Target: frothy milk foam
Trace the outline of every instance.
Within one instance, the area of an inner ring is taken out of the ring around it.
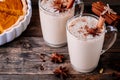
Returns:
[[[96,34],[95,32],[96,35],[90,34],[89,33],[87,30],[88,28],[93,29],[95,29],[97,25],[98,21],[97,19],[89,16],[82,16],[84,17],[79,17],[72,21],[71,22],[69,25],[69,30],[71,33],[73,35],[80,39],[88,39],[96,37],[98,37],[104,29],[104,28],[103,26],[103,30],[100,30],[102,31]],[[87,29],[86,30],[86,28],[87,28]],[[97,36],[97,34],[98,34],[98,35]]]
[[[96,18],[89,16],[81,16],[83,17],[79,17],[71,20],[68,24],[67,29],[68,29],[67,32],[68,47],[70,56],[71,63],[76,70],[82,72],[89,72],[93,70],[98,64],[99,58],[101,53],[104,40],[104,35],[105,35],[103,31],[104,31],[104,27],[101,31],[102,32],[96,33],[98,34],[94,33],[97,35],[91,34],[85,29],[91,28],[89,29],[95,29],[98,21]]]
[[[55,46],[59,45],[58,46],[61,44],[62,46],[62,44],[66,44],[67,41],[66,36],[66,23],[68,19],[74,15],[74,11],[73,9],[69,9],[65,11],[61,12],[60,12],[54,8],[53,3],[54,0],[42,0],[42,2],[40,4],[44,10],[40,8],[39,11],[40,9],[40,16],[42,29],[43,37],[46,42],[50,44],[53,44],[53,47],[55,44]]]

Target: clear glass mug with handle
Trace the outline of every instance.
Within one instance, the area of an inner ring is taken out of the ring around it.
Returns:
[[[83,3],[81,4],[79,0],[78,0],[76,1],[75,2],[75,3],[72,8],[64,12],[59,13],[58,11],[58,13],[54,12],[51,12],[49,8],[49,10],[45,8],[45,4],[47,3],[43,4],[42,5],[43,1],[51,1],[49,0],[39,0],[39,8],[40,20],[42,32],[44,40],[46,43],[48,45],[52,47],[61,47],[65,45],[66,45],[67,41],[66,36],[66,24],[67,20],[73,16],[74,16],[74,11],[76,10],[73,10],[79,8],[80,13],[82,13],[84,8],[84,4]],[[78,5],[79,4],[79,7],[75,7],[75,5]],[[77,2],[79,1],[79,3]],[[81,7],[81,11],[80,9]],[[51,10],[53,10],[52,8]]]
[[[68,20],[67,23],[66,28],[67,34],[68,48],[70,59],[71,64],[76,71],[86,73],[86,72],[90,72],[94,70],[97,66],[100,58],[100,55],[104,53],[113,45],[116,39],[117,35],[117,29],[115,27],[111,26],[106,27],[106,26],[105,24],[102,32],[101,32],[99,36],[94,37],[85,39],[83,39],[79,37],[74,34],[76,32],[74,31],[73,30],[73,34],[70,30],[71,27],[70,25],[73,25],[73,21],[74,21],[78,22],[76,21],[78,20],[82,17],[87,16],[87,18],[91,18],[88,20],[92,23],[91,24],[96,21],[92,21],[91,21],[93,17],[97,22],[98,21],[98,17],[92,14],[83,14],[81,17],[75,16]],[[82,21],[81,24],[78,25],[82,25]],[[76,27],[74,26],[72,26],[72,27]],[[106,36],[108,37],[105,37]]]

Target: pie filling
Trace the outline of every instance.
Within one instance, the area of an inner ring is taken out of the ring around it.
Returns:
[[[0,0],[0,35],[2,33],[7,29],[13,26],[13,25],[17,25],[19,21],[21,21],[25,15],[27,10],[27,5],[26,0],[4,0],[2,1]]]

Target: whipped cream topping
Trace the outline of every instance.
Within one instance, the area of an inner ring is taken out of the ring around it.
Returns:
[[[67,0],[61,0],[63,1],[59,0],[42,0],[41,5],[45,10],[56,13],[59,13],[68,11],[70,9],[67,9]]]
[[[92,17],[88,16],[82,16],[84,17],[79,17],[71,21],[68,25],[68,29],[72,35],[73,35],[81,39],[90,39],[100,35],[104,29],[99,29],[97,26],[98,20]]]

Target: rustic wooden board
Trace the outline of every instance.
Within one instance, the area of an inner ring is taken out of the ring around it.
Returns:
[[[72,74],[77,73],[77,72],[72,69],[70,64],[68,50],[67,51],[67,46],[60,48],[52,48],[46,45],[44,42],[43,38],[37,37],[19,37],[13,41],[0,47],[0,74],[51,74],[55,67],[57,67],[61,65],[67,66],[69,67]],[[116,43],[120,43],[120,40],[117,40],[115,45],[106,53],[103,56],[105,57],[101,57],[105,61],[102,63],[109,63],[109,59],[108,61],[107,58],[113,58],[109,56],[111,55],[115,55],[120,56],[120,54],[118,53],[116,53],[116,51],[120,52],[120,45]],[[50,60],[51,53],[54,53],[52,52],[57,52],[57,53],[65,55],[65,57],[66,59],[64,63],[60,64],[55,64],[52,62]],[[40,66],[44,66],[44,70],[40,70]],[[43,57],[45,61],[42,61],[44,60],[40,57]],[[35,66],[39,66],[38,67],[39,68],[35,68]],[[115,53],[114,51],[115,49]],[[109,70],[109,67],[108,68]]]

